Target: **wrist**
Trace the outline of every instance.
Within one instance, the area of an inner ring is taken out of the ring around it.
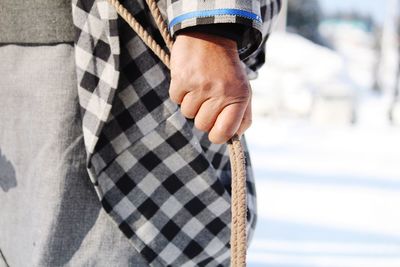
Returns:
[[[236,41],[238,48],[242,47],[243,38],[245,34],[247,27],[243,25],[235,23],[215,23],[213,24],[201,24],[181,29],[176,32],[177,35],[187,32],[196,32],[214,35],[230,39]]]
[[[212,34],[199,32],[195,31],[191,32],[192,31],[187,31],[180,33],[177,37],[176,41],[184,40],[182,41],[194,42],[200,40],[211,45],[217,45],[221,47],[225,48],[228,50],[233,50],[237,52],[237,45],[236,41],[232,40],[232,39]]]

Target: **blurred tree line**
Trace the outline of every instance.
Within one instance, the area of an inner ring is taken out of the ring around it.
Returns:
[[[290,32],[296,33],[318,44],[326,46],[328,45],[319,32],[318,28],[323,16],[319,1],[317,0],[288,0],[287,15],[287,30]]]
[[[395,123],[394,113],[396,108],[396,105],[400,105],[399,103],[400,101],[400,12],[398,12],[397,21],[397,39],[398,59],[398,64],[397,69],[396,78],[394,86],[392,102],[390,107],[389,110],[389,118],[392,123]]]
[[[296,33],[318,44],[325,46],[330,46],[321,35],[319,31],[319,25],[323,20],[332,19],[347,21],[356,21],[362,23],[369,32],[376,32],[376,24],[372,16],[359,13],[354,11],[347,12],[339,12],[328,15],[323,14],[319,1],[320,0],[288,0],[287,19],[287,31]]]

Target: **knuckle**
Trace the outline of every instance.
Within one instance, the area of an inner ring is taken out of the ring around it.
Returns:
[[[210,84],[212,81],[212,79],[206,75],[202,74],[204,75],[198,75],[192,76],[192,79],[199,85],[204,87],[205,86],[210,85]]]
[[[184,78],[185,74],[181,71],[173,71],[171,70],[170,78],[171,80],[171,85],[173,84],[177,86],[177,87],[181,87],[182,84],[184,84]]]
[[[193,91],[186,93],[182,100],[181,105],[181,111],[184,116],[189,119],[193,119],[196,115],[198,110],[199,104],[197,100]]]
[[[169,91],[170,98],[174,103],[179,104],[181,103],[181,100],[176,93],[172,90]]]
[[[221,82],[217,87],[220,93],[221,91],[223,95],[227,104],[243,104],[247,105],[251,97],[251,94],[249,90],[245,87],[239,84],[232,82]]]
[[[250,91],[246,88],[241,88],[239,93],[237,94],[237,98],[236,98],[238,101],[239,102],[247,103],[249,100],[251,96],[251,95]]]
[[[231,129],[227,128],[226,129],[216,130],[215,135],[216,133],[216,137],[217,135],[221,143],[225,143],[226,142],[235,134]]]
[[[181,82],[184,75],[184,73],[181,69],[180,72],[176,67],[175,69],[175,65],[174,63],[173,65],[171,61],[171,71],[170,74],[171,80],[179,83],[180,82]]]
[[[214,132],[214,134],[209,136],[209,140],[213,143],[216,144],[221,144],[226,143],[229,139],[231,137],[224,136],[226,135],[221,135],[217,133]]]
[[[193,119],[195,117],[194,110],[192,108],[185,104],[184,104],[182,105],[181,106],[181,112],[183,115],[185,117],[189,119]]]
[[[210,122],[207,121],[202,119],[195,118],[195,127],[200,130],[205,132],[209,132],[211,128]]]
[[[210,143],[211,142],[214,144],[222,144],[226,142],[226,141],[220,139],[213,136],[209,136]]]
[[[225,88],[228,84],[227,80],[225,78],[219,77],[217,77],[213,79],[213,85],[220,88]]]
[[[213,87],[223,94],[224,95],[229,95],[230,92],[232,92],[233,84],[231,84],[231,82],[225,79],[221,78],[216,78],[218,79],[213,80]]]
[[[177,104],[181,104],[183,97],[185,93],[181,88],[182,88],[176,81],[172,82],[170,87],[169,90],[169,95],[172,101],[176,103]]]
[[[246,118],[248,117],[244,118],[243,123],[242,123],[245,129],[247,129],[251,126],[253,122],[252,118]]]

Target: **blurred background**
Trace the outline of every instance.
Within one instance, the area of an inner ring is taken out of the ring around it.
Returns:
[[[267,45],[267,64],[258,72],[258,79],[252,81],[253,92],[254,122],[247,134],[257,183],[258,203],[258,227],[250,248],[248,259],[250,267],[400,267],[400,261],[400,38],[400,0],[288,0],[284,4],[278,24]]]

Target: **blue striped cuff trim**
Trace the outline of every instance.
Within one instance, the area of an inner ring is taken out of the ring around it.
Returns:
[[[170,29],[177,24],[189,19],[200,17],[209,17],[225,15],[230,15],[243,17],[261,22],[262,22],[261,17],[256,14],[253,13],[248,11],[237,9],[215,9],[213,10],[196,11],[192,12],[186,13],[174,18],[169,24]]]

